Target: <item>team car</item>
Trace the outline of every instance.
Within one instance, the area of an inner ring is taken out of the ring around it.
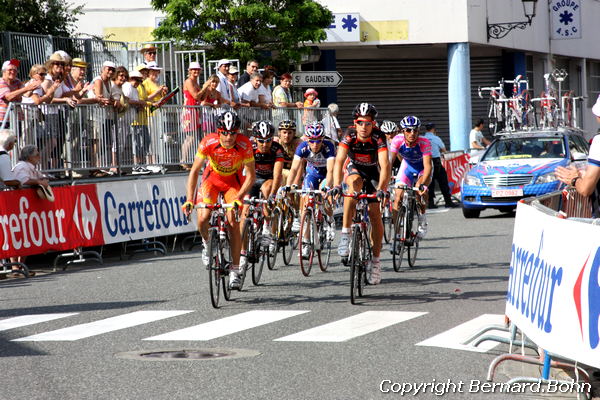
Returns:
[[[462,212],[465,218],[478,218],[482,209],[493,208],[508,213],[515,209],[518,201],[524,198],[542,195],[559,189],[562,185],[553,174],[557,166],[586,163],[589,146],[581,130],[573,128],[554,128],[550,129],[500,133],[469,172],[465,175],[461,183]]]

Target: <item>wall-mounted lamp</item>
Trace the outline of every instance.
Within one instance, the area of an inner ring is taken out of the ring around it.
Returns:
[[[532,19],[535,17],[536,13],[537,0],[522,0],[524,11],[525,16],[527,17],[527,21],[518,22],[500,23],[493,24],[487,23],[487,39],[489,43],[490,38],[495,39],[500,39],[504,37],[511,31],[517,28],[524,29],[528,26],[532,24]]]

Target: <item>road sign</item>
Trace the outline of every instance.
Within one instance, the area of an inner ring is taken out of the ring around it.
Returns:
[[[341,75],[336,71],[308,71],[306,72],[303,71],[299,72],[292,72],[292,81],[294,86],[299,87],[336,87],[340,85],[343,79]]]

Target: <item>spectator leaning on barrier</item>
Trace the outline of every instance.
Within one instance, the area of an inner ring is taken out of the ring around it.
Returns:
[[[219,80],[219,84],[217,89],[221,95],[221,100],[223,104],[228,104],[234,106],[230,103],[232,103],[231,95],[229,91],[229,86],[227,77],[231,64],[230,60],[224,59],[220,59],[217,64],[217,72],[216,74]]]
[[[245,84],[238,89],[238,93],[240,97],[241,106],[246,107],[260,107],[267,108],[266,105],[261,105],[259,102],[259,89],[261,85],[262,81],[262,77],[260,73],[253,73],[251,76],[250,81]]]
[[[18,67],[20,63],[17,59],[13,59],[4,62],[2,66],[2,76],[0,79],[0,126],[1,126],[5,118],[9,102],[20,102],[24,93],[37,89],[41,83],[37,81],[31,82],[25,86],[22,83],[17,77]],[[8,128],[8,120],[4,127]]]
[[[458,206],[453,202],[449,188],[448,183],[447,173],[441,161],[441,154],[446,152],[445,146],[441,138],[436,135],[435,124],[431,123],[427,123],[425,126],[426,132],[422,136],[430,141],[431,146],[433,169],[432,181],[429,187],[429,204],[428,208],[437,208],[434,202],[435,192],[434,194],[435,182],[437,182],[443,195],[446,207],[451,209]]]
[[[54,83],[46,92],[41,85],[44,82],[47,75],[47,71],[45,66],[40,64],[35,64],[31,67],[29,75],[31,79],[28,84],[38,80],[40,86],[34,90],[24,93],[22,99],[22,104],[33,104],[38,105],[42,103],[48,103],[52,100],[54,91],[60,86],[60,83]],[[30,111],[27,108],[26,111]]]
[[[101,74],[93,79],[93,87],[88,93],[88,98],[93,98],[100,106],[105,107],[101,110],[94,110],[94,133],[92,141],[92,145],[93,153],[96,157],[95,166],[103,166],[103,162],[102,155],[105,149],[100,147],[100,145],[108,142],[107,138],[111,137],[111,132],[114,124],[111,94],[111,81],[116,69],[116,65],[110,61],[104,61]],[[100,177],[108,175],[106,171],[96,170],[91,172],[92,176],[96,177]]]
[[[200,118],[201,110],[199,109],[200,103],[199,99],[201,90],[199,83],[199,78],[202,68],[198,62],[190,62],[188,70],[188,76],[183,85],[184,105],[181,118],[182,130],[185,136],[182,146],[180,164],[181,169],[187,171],[191,169],[189,162],[192,156],[190,153],[194,144],[194,138],[200,136]]]
[[[237,90],[238,86],[237,84],[239,72],[235,66],[230,66],[229,72],[227,76],[229,85],[229,89],[233,102],[235,102],[235,108],[240,108],[240,100],[239,95]]]
[[[339,106],[335,103],[330,103],[327,107],[327,111],[324,118],[321,121],[324,127],[326,136],[337,144],[342,134],[342,130],[338,121],[337,116],[339,112]]]
[[[18,188],[20,186],[20,182],[14,175],[12,168],[11,158],[9,153],[12,151],[15,146],[17,139],[13,132],[7,129],[0,130],[0,190],[10,187]]]
[[[596,189],[600,179],[600,134],[594,137],[589,151],[587,167],[583,173],[581,172],[573,165],[567,168],[561,167],[557,167],[555,171],[556,177],[562,182],[575,188],[580,195],[587,196],[592,195]],[[600,123],[600,95],[592,109],[592,111],[598,123]],[[598,209],[597,203],[594,208],[594,214],[597,218]]]
[[[258,72],[259,64],[257,60],[251,59],[253,60],[248,61],[246,65],[246,70],[241,75],[237,84],[238,88],[242,86],[250,80],[250,77],[253,73]]]
[[[273,81],[275,74],[272,70],[265,70],[262,75],[262,83],[258,90],[259,96],[259,102],[262,106],[266,106],[268,108],[272,108],[273,106],[272,92],[271,85]]]
[[[274,106],[279,107],[291,107],[302,108],[304,103],[300,102],[293,102],[292,96],[290,90],[292,83],[292,76],[288,73],[284,73],[280,78],[280,84],[274,88],[272,95]]]

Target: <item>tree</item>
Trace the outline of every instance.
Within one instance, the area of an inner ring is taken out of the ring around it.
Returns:
[[[78,14],[82,14],[82,6],[75,7],[71,4],[60,0],[0,0],[0,31],[7,31],[58,36],[69,36],[74,32]]]
[[[301,54],[306,53],[310,44],[319,42],[327,38],[324,29],[330,25],[333,15],[327,8],[312,0],[150,0],[153,7],[166,13],[166,18],[153,33],[157,39],[178,41],[188,45],[206,44],[210,46],[209,54],[213,59],[226,57],[244,60],[255,58],[265,51],[275,51],[278,59],[287,63],[291,60],[299,61]]]

